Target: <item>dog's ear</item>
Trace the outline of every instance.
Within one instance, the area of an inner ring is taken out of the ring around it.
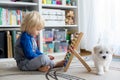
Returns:
[[[98,45],[93,48],[94,53],[95,53],[100,49],[100,45]]]

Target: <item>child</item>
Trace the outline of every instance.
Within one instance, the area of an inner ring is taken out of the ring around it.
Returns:
[[[22,32],[20,36],[17,40],[15,46],[15,52],[14,57],[17,63],[18,68],[21,70],[31,71],[32,70],[37,70],[45,72],[49,70],[50,68],[61,67],[64,65],[64,60],[62,60],[56,63],[53,62],[54,57],[49,55],[49,56],[44,54],[39,50],[35,40],[35,37],[39,34],[40,30],[44,28],[44,21],[41,16],[40,16],[38,12],[34,11],[31,11],[33,12],[28,12],[30,13],[26,14],[22,22],[21,27],[21,32]]]

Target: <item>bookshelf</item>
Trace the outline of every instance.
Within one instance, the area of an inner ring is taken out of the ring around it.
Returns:
[[[48,10],[48,13],[51,14],[49,11],[49,9],[52,10],[53,10],[53,14],[51,15],[54,15],[54,11],[55,9],[57,14],[57,10],[60,10],[65,11],[65,18],[66,16],[66,11],[68,10],[72,10],[74,13],[74,24],[65,24],[67,23],[63,24],[56,24],[53,22],[49,22],[52,23],[50,24],[46,24],[48,22],[45,22],[45,30],[46,29],[67,29],[67,33],[75,34],[73,33],[78,32],[79,32],[80,24],[79,26],[79,21],[80,19],[78,17],[80,13],[78,12],[79,8],[79,2],[80,4],[79,0],[68,0],[71,1],[71,5],[66,5],[66,0],[60,0],[62,1],[61,4],[52,4],[52,2],[50,3],[45,2],[47,3],[41,3],[43,2],[39,0],[40,2],[39,3],[40,14],[44,16],[43,14],[46,13],[44,12],[45,10],[43,9],[46,9],[46,11]],[[44,51],[43,46],[43,42],[44,44],[43,39],[43,33],[41,30],[40,34],[39,38],[40,36],[40,43],[39,41],[41,51]],[[64,55],[67,53],[65,52],[57,52],[53,51],[52,54],[50,51],[50,55],[59,56],[59,57]],[[72,2],[75,2],[74,6],[73,4],[72,6]],[[46,17],[44,17],[45,19],[46,21]],[[43,0],[44,2],[46,0]],[[53,42],[55,42],[54,39]],[[52,24],[54,24],[52,25],[51,24]]]
[[[14,9],[12,10],[18,9],[23,10],[21,9],[26,9],[30,11],[33,10],[39,11],[42,16],[44,9],[49,9],[56,10],[60,11],[59,10],[65,11],[68,10],[72,10],[74,13],[74,24],[70,25],[72,24],[59,24],[59,25],[52,23],[54,25],[50,25],[46,24],[46,23],[45,21],[46,26],[45,24],[45,29],[67,29],[68,32],[72,34],[76,32],[79,32],[80,24],[79,26],[79,21],[80,19],[78,18],[79,14],[78,9],[79,11],[79,2],[80,4],[79,0],[69,0],[71,1],[71,5],[66,5],[66,0],[60,0],[62,1],[61,4],[52,4],[42,3],[42,0],[33,0],[33,2],[9,2],[11,1],[7,2],[3,0],[4,1],[0,1],[0,8],[3,7],[1,8],[10,9]],[[0,31],[13,31],[20,30],[20,25],[16,24],[11,24],[13,25],[7,24],[4,24],[0,25]],[[40,49],[43,53],[43,30],[41,31],[40,32],[39,38],[38,36],[39,42],[38,40]],[[66,52],[52,52],[54,53],[49,53],[56,56],[60,56],[64,54],[64,56]],[[72,3],[73,2],[76,4],[72,5]]]
[[[4,1],[0,1],[0,8],[3,8],[13,10],[22,9],[23,8],[33,10],[36,8],[32,9],[32,7],[38,7],[38,3],[24,2],[12,2],[8,1],[10,2]],[[21,26],[16,24],[16,25],[5,24],[1,24],[0,27],[0,31],[5,30],[19,30],[20,27]]]
[[[21,7],[24,6],[22,7],[28,6],[26,7],[30,6],[28,7],[32,6],[34,6],[32,7],[39,5],[36,3],[24,2],[10,2],[4,1],[0,1],[0,5],[3,6],[9,5],[7,6],[10,7]]]
[[[16,31],[19,31],[20,29],[20,22],[18,25],[18,16],[17,11],[21,11],[21,13],[22,13],[22,10],[27,10],[29,11],[34,10],[38,11],[38,3],[36,2],[14,2],[10,1],[0,0],[0,34],[1,34],[0,38],[4,38],[5,39],[1,39],[0,44],[1,44],[0,47],[0,58],[9,58],[13,57],[13,51],[14,53],[13,47],[15,46],[13,46],[15,41],[16,35]],[[20,16],[19,19],[22,20],[22,14],[21,14],[18,15]],[[13,13],[14,11],[14,15]]]

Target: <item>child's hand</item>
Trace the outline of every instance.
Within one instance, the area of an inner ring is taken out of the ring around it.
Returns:
[[[51,60],[55,59],[54,58],[52,55],[48,55],[48,56],[50,59]]]

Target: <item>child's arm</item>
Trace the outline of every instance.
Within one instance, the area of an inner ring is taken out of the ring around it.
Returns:
[[[37,47],[36,54],[40,55],[43,54]]]
[[[40,55],[44,53],[40,53],[42,52],[38,49],[36,50],[36,54]],[[49,60],[54,60],[54,56],[50,55],[47,56],[51,59]]]
[[[22,33],[20,41],[20,43],[24,52],[26,58],[31,59],[32,59],[39,56],[38,54],[34,53],[32,49],[32,45],[31,36],[26,33]]]

